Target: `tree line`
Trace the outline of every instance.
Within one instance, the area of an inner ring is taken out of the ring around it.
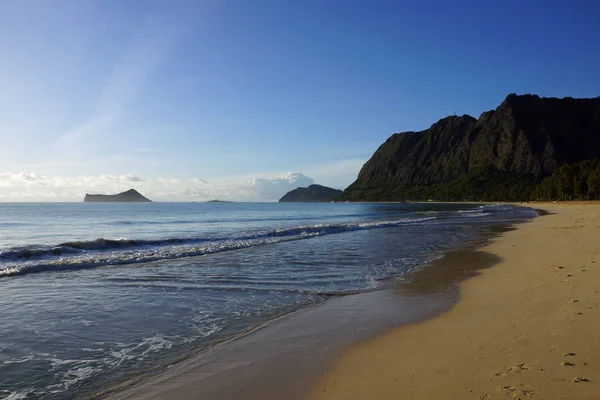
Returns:
[[[508,201],[514,202],[537,201],[574,200],[593,200],[600,199],[600,160],[594,159],[578,163],[560,166],[552,175],[541,180],[532,175],[501,171],[491,168],[476,168],[452,181],[430,185],[409,185],[396,187],[356,188],[350,187],[344,191],[339,200],[364,201]]]
[[[550,176],[542,180],[542,182],[536,185],[530,196],[536,200],[597,200],[600,196],[600,160],[596,159],[592,159],[578,163],[561,166]]]

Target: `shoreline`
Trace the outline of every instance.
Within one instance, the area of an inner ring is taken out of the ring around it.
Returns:
[[[233,399],[239,398],[250,399],[302,399],[309,394],[317,378],[328,369],[343,352],[396,326],[412,324],[435,317],[453,307],[459,299],[458,283],[474,274],[497,263],[498,258],[477,250],[502,232],[514,228],[508,224],[503,227],[487,226],[478,237],[462,244],[459,249],[447,249],[442,257],[420,266],[400,282],[375,291],[337,297],[320,304],[282,316],[237,337],[179,359],[154,371],[95,395],[90,398],[128,399],[137,398],[163,398],[188,399],[200,395],[204,398]],[[440,275],[439,270],[448,272]]]
[[[480,250],[501,258],[500,263],[461,283],[459,301],[447,312],[425,321],[392,329],[383,334],[359,344],[346,351],[318,380],[307,398],[311,400],[364,399],[503,399],[508,398],[579,399],[596,399],[600,397],[600,348],[597,344],[600,331],[597,321],[600,316],[600,288],[596,283],[600,277],[600,203],[573,202],[569,203],[530,203],[529,207],[542,209],[548,212],[494,239]]]

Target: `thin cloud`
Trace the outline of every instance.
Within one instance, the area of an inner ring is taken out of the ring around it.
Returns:
[[[45,162],[26,164],[22,164],[18,165],[18,167],[23,168],[34,168],[55,167],[64,167],[77,165],[75,163],[56,161],[47,161],[49,162]]]
[[[107,175],[89,176],[69,177],[41,175],[34,173],[24,173],[0,173],[0,187],[6,188],[21,187],[36,187],[59,188],[93,188],[112,187],[133,184],[145,184],[147,180],[139,176],[131,174],[117,175]]]
[[[173,185],[178,184],[182,181],[180,179],[174,178],[165,178],[159,177],[158,176],[157,181],[165,185]]]
[[[126,175],[125,177],[125,181],[135,183],[144,182],[146,181],[142,178],[138,176],[130,175]],[[118,177],[121,178],[123,177]]]
[[[136,99],[144,84],[150,76],[165,61],[168,50],[183,32],[174,30],[155,18],[147,18],[145,25],[140,29],[139,35],[125,51],[108,76],[106,84],[101,91],[90,118],[82,124],[73,128],[58,139],[56,143],[72,142],[79,139],[105,132],[119,121],[127,110]]]

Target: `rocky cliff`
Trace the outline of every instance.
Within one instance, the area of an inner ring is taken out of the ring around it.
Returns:
[[[152,202],[134,189],[130,189],[130,190],[120,193],[113,195],[91,194],[86,194],[83,202]]]
[[[447,117],[438,121],[428,129],[420,132],[407,132],[395,134],[383,143],[361,170],[356,181],[346,189],[342,198],[351,200],[378,199],[378,193],[386,193],[381,200],[389,200],[392,195],[397,201],[407,196],[407,191],[401,189],[415,186],[426,187],[434,185],[446,184],[480,170],[501,180],[511,176],[532,183],[538,182],[562,165],[600,157],[600,97],[591,99],[558,98],[541,98],[535,95],[518,95],[510,94],[497,109],[482,113],[478,120],[468,115]],[[485,186],[486,182],[480,179],[478,185]]]
[[[314,184],[307,187],[300,187],[285,194],[278,202],[323,202],[336,200],[342,194],[342,190],[334,189],[320,185]]]

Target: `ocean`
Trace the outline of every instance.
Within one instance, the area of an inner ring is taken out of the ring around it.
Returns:
[[[524,221],[538,214],[532,209],[506,205],[341,203],[2,203],[0,209],[0,399],[67,399],[84,397],[198,349],[207,348],[281,316],[322,303],[335,297],[380,289],[476,236],[490,226]]]

